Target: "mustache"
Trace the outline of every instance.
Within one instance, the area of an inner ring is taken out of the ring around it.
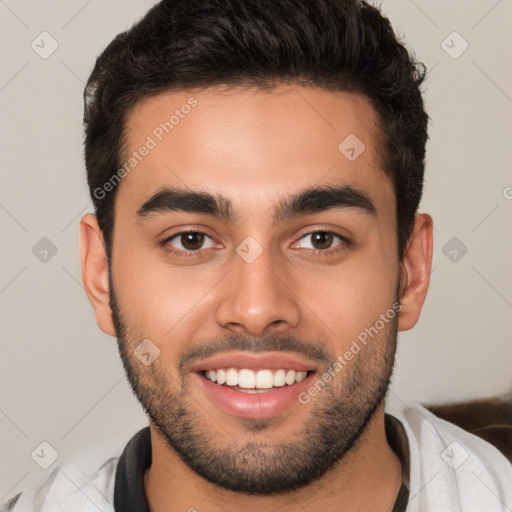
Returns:
[[[189,344],[187,348],[181,356],[178,366],[180,372],[183,376],[187,372],[188,368],[198,360],[204,359],[215,355],[229,351],[246,351],[255,353],[259,353],[271,351],[294,352],[315,360],[330,366],[334,363],[336,359],[335,355],[330,353],[322,342],[317,340],[307,341],[303,341],[289,334],[273,333],[267,336],[261,337],[240,336],[235,334],[231,334],[227,337],[215,338],[202,342],[196,342]]]

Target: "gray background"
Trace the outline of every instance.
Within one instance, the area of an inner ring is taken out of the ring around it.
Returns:
[[[143,0],[80,0],[56,1],[0,0],[0,31],[3,51],[0,72],[1,157],[0,220],[2,237],[0,275],[0,301],[2,328],[0,419],[0,500],[22,489],[30,478],[49,472],[35,463],[37,452],[51,458],[49,444],[59,453],[56,465],[102,449],[115,452],[147,421],[126,382],[114,339],[100,333],[80,281],[78,225],[80,217],[91,209],[82,157],[82,89],[98,54],[118,32],[128,27],[155,2]],[[433,215],[435,223],[435,247],[431,287],[420,322],[414,330],[401,334],[396,374],[390,396],[390,408],[416,400],[444,401],[501,394],[511,390],[512,263],[512,147],[511,0],[386,0],[381,4],[398,32],[430,70],[425,96],[431,121],[425,195],[420,209]],[[44,55],[57,43],[58,47],[50,56]]]

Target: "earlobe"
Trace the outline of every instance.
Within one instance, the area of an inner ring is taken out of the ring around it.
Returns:
[[[101,330],[107,334],[113,336],[116,334],[112,318],[112,312],[110,308],[110,300],[107,256],[102,233],[95,216],[91,214],[87,214],[81,219],[80,226],[80,245],[82,276],[82,282],[88,298],[92,305],[95,313],[97,323]]]
[[[417,323],[427,294],[430,278],[433,248],[433,222],[431,216],[427,214],[420,214],[416,216],[413,231],[407,245],[401,264],[401,281],[400,285],[401,293],[400,302],[402,306],[400,313],[398,327],[399,331],[409,330]]]

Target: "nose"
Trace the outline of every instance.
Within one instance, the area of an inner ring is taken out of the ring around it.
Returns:
[[[287,280],[287,275],[272,257],[269,249],[265,249],[256,260],[249,263],[237,255],[234,257],[235,267],[222,282],[221,298],[216,312],[218,325],[235,332],[259,336],[267,334],[271,331],[282,332],[298,325],[301,319],[301,312],[298,299]]]

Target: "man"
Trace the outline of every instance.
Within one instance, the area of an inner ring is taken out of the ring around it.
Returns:
[[[87,214],[81,221],[82,279],[100,329],[118,339],[119,351],[132,388],[151,422],[129,441],[123,452],[105,461],[83,462],[57,469],[38,487],[21,494],[12,510],[192,511],[257,510],[274,511],[499,511],[512,509],[512,466],[494,447],[414,405],[397,418],[385,413],[385,398],[392,372],[398,332],[411,329],[417,322],[428,288],[432,254],[432,218],[417,211],[422,191],[427,122],[420,91],[425,71],[396,39],[389,23],[373,6],[354,0],[163,0],[130,30],[117,36],[99,58],[85,90],[85,160],[96,215]]]

